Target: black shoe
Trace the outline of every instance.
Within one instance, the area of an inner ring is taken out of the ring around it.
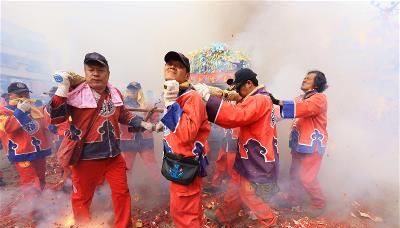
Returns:
[[[218,219],[216,215],[215,211],[207,209],[205,211],[204,209],[204,214],[206,218],[212,221],[220,226],[223,224],[218,220]]]
[[[2,187],[6,185],[6,183],[2,180],[4,179],[0,179],[0,187]]]
[[[220,188],[211,186],[209,187],[207,187],[203,188],[203,192],[205,193],[212,194],[220,192]]]

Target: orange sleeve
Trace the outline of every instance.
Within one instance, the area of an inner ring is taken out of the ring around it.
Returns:
[[[161,120],[161,121],[169,130],[175,134],[182,144],[191,143],[196,140],[200,128],[204,121],[207,120],[207,115],[205,109],[205,105],[200,96],[191,95],[182,105],[175,103],[167,108],[168,110]]]
[[[327,101],[325,95],[321,94],[317,94],[315,95],[310,97],[304,100],[300,99],[297,99],[293,101],[283,101],[282,110],[282,117],[285,118],[296,118],[309,117],[317,115],[325,111],[327,107]]]
[[[266,105],[265,102],[272,102],[261,95],[254,95],[256,96],[251,96],[241,103],[234,105],[229,102],[224,101],[216,96],[211,96],[207,104],[207,112],[209,116],[209,121],[213,122],[224,128],[231,128],[242,127],[253,123],[259,120],[260,116],[261,117],[272,108],[272,105]]]

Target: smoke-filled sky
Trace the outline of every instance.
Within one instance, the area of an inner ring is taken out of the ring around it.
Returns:
[[[277,98],[288,99],[300,94],[300,82],[308,70],[319,69],[327,75],[329,87],[326,93],[328,97],[328,126],[329,138],[327,155],[324,159],[321,171],[320,179],[324,189],[331,200],[331,206],[343,208],[341,204],[350,198],[368,199],[376,210],[392,218],[391,222],[398,225],[399,195],[399,16],[399,10],[391,12],[384,12],[368,2],[346,3],[320,3],[316,2],[300,3],[263,3],[232,42],[235,48],[248,51],[252,59],[253,68],[262,75],[267,87]],[[287,158],[282,161],[283,175],[287,174],[289,162],[288,155],[288,136],[289,122],[285,121],[278,124],[281,155]]]
[[[381,215],[390,217],[390,225],[398,224],[399,183],[399,7],[393,11],[381,9],[390,6],[389,1],[379,8],[368,2],[150,2],[29,2],[2,2],[1,21],[24,27],[38,34],[46,44],[48,49],[44,54],[50,71],[58,69],[82,72],[82,62],[85,53],[95,51],[104,54],[109,61],[111,72],[111,82],[122,89],[131,80],[141,81],[145,89],[152,89],[159,95],[162,82],[163,55],[170,50],[177,50],[186,53],[208,45],[213,42],[225,42],[232,47],[249,54],[253,68],[259,75],[260,80],[279,99],[290,99],[300,94],[300,84],[306,72],[315,69],[323,71],[327,76],[329,87],[326,92],[329,100],[328,128],[329,134],[328,151],[322,165],[320,179],[326,193],[335,207],[343,208],[338,204],[352,199],[342,199],[343,195],[355,198],[368,198],[380,211]],[[288,173],[289,157],[288,144],[289,120],[278,123],[279,132],[280,152],[283,158],[281,169],[283,177]]]
[[[108,59],[111,72],[111,82],[119,87],[124,87],[130,81],[136,80],[141,82],[146,89],[160,89],[163,77],[163,58],[166,52],[174,50],[186,53],[203,47],[217,41],[229,41],[232,34],[240,32],[249,17],[248,12],[253,10],[251,4],[236,2],[217,3],[203,2],[84,2],[2,2],[2,21],[11,22],[24,27],[41,35],[48,46],[47,60],[51,70],[64,69],[82,72],[84,54],[93,51],[101,53]]]

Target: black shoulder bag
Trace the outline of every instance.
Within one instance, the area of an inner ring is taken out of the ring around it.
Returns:
[[[181,155],[176,154],[164,151],[162,166],[161,172],[163,176],[167,179],[176,183],[184,185],[188,185],[193,182],[193,181],[198,174],[200,166],[200,162],[193,158],[185,157]]]

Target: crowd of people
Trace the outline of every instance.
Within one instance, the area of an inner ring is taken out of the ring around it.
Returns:
[[[161,183],[163,177],[169,181],[170,215],[177,228],[202,227],[204,216],[221,226],[232,223],[238,216],[238,212],[245,206],[257,217],[259,227],[275,227],[278,219],[272,208],[292,207],[302,205],[309,216],[319,217],[327,206],[317,178],[328,140],[327,125],[327,99],[324,93],[328,83],[322,71],[308,71],[301,83],[302,95],[290,100],[276,99],[264,85],[259,84],[257,74],[249,68],[238,69],[227,85],[216,93],[215,88],[199,83],[190,85],[190,61],[182,53],[171,51],[164,56],[164,89],[161,102],[157,105],[146,102],[142,86],[139,82],[131,81],[122,91],[109,83],[110,71],[107,58],[96,52],[86,54],[83,63],[85,77],[77,84],[69,72],[57,72],[52,76],[56,85],[47,92],[50,99],[47,105],[30,98],[30,88],[22,82],[14,82],[9,85],[7,93],[3,94],[0,109],[0,133],[3,150],[19,175],[21,190],[28,202],[30,198],[39,197],[45,185],[46,158],[54,152],[64,172],[62,182],[71,177],[72,183],[71,198],[73,214],[76,224],[85,224],[91,221],[90,207],[97,186],[107,181],[111,191],[115,228],[132,227],[131,216],[131,195],[128,183],[132,176],[147,172],[155,182]],[[279,187],[279,160],[277,126],[282,119],[293,119],[289,142],[292,158],[290,169],[290,186],[284,193]],[[213,194],[224,190],[223,203],[215,210],[202,210],[202,193]],[[154,149],[154,134],[163,134],[163,152],[161,164],[157,162],[157,153]],[[137,154],[141,157],[145,170],[133,171],[133,165]],[[214,166],[208,182],[203,179],[209,170],[208,165]],[[0,171],[0,187],[5,184]],[[213,155],[216,159],[208,160],[207,155]],[[221,181],[227,177],[227,182]]]

